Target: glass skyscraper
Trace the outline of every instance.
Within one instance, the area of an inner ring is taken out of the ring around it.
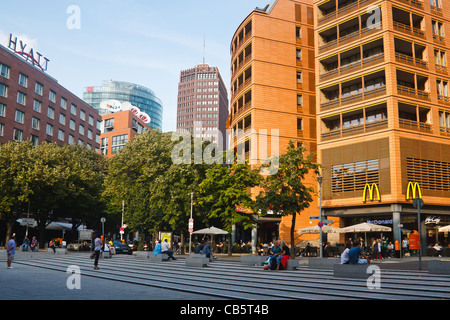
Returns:
[[[86,87],[83,93],[83,100],[89,104],[94,108],[102,115],[110,113],[110,111],[101,108],[100,105],[103,101],[116,100],[122,103],[128,102],[132,105],[138,107],[143,112],[147,113],[151,119],[149,126],[153,129],[157,129],[162,130],[163,105],[161,100],[157,97],[153,91],[145,87],[132,83],[109,80],[103,80],[102,86],[94,87],[96,86]]]

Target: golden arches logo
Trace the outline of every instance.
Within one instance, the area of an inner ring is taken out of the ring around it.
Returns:
[[[369,200],[372,201],[374,200],[374,191],[376,191],[377,199],[379,201],[381,201],[381,198],[379,188],[377,184],[373,183],[372,185],[366,184],[364,188],[363,195],[363,202],[365,203],[367,200],[367,191],[369,191]]]
[[[406,200],[412,200],[416,198],[421,198],[422,200],[422,195],[420,185],[416,182],[409,182],[407,188],[406,196]],[[411,192],[412,190],[412,194]]]

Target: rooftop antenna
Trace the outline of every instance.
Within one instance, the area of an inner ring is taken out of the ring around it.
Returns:
[[[206,44],[206,39],[204,36],[203,49],[203,64],[205,64],[205,58]]]

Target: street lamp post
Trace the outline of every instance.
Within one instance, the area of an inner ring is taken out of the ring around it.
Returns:
[[[189,223],[189,235],[190,233],[189,240],[189,254],[191,254],[192,241],[193,223],[193,217],[192,219],[193,211],[193,192],[191,192],[191,207]]]
[[[321,223],[323,219],[322,214],[321,195],[322,176],[318,176],[317,179],[319,186],[319,220]],[[319,246],[320,254],[320,258],[323,258],[323,248],[322,244],[323,240],[323,236],[322,227],[320,227],[320,240]]]

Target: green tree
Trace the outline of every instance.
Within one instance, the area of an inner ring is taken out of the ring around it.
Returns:
[[[6,235],[8,240],[11,234],[14,223],[19,217],[21,212],[25,212],[24,205],[28,200],[29,192],[28,184],[25,178],[25,174],[30,164],[31,159],[30,154],[32,149],[32,145],[30,141],[20,143],[11,141],[0,146],[0,219],[5,220],[7,228]]]
[[[292,215],[292,220],[290,234],[291,252],[291,258],[294,258],[295,254],[294,247],[295,249],[294,238],[296,215],[309,207],[313,199],[314,188],[305,186],[303,182],[306,176],[311,173],[318,175],[321,165],[314,162],[314,155],[304,156],[306,149],[302,147],[295,147],[293,141],[290,141],[286,152],[277,158],[273,163],[278,163],[278,168],[270,173],[262,180],[260,185],[262,189],[256,200],[258,206],[262,212],[267,212],[267,210],[272,210],[278,212],[283,216]],[[261,167],[267,167],[266,164]]]
[[[198,203],[206,213],[206,219],[216,219],[220,220],[224,229],[229,232],[228,237],[228,255],[231,255],[231,236],[232,226],[235,224],[243,225],[244,229],[253,228],[255,223],[254,215],[245,212],[237,211],[237,207],[245,208],[256,213],[255,202],[252,198],[250,188],[257,186],[261,178],[259,171],[251,169],[247,162],[244,164],[234,164],[230,166],[222,165],[218,164],[207,170],[206,177],[200,185],[200,195],[198,199]]]

